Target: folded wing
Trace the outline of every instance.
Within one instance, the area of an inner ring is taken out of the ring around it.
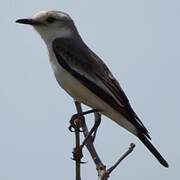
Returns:
[[[124,117],[134,125],[140,133],[145,135],[146,137],[150,138],[147,130],[143,124],[135,113],[130,105],[129,101],[119,84],[110,71],[100,58],[96,55],[85,45],[81,39],[75,38],[76,39],[68,38],[58,38],[53,41],[53,49],[55,53],[57,59],[61,66],[69,72],[85,86],[94,93],[102,99],[117,111],[121,113]]]

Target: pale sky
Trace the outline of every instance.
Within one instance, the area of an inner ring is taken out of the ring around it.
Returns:
[[[1,2],[0,13],[1,30],[0,77],[1,86],[0,101],[0,180],[45,180],[74,179],[74,163],[71,159],[74,145],[74,134],[68,131],[70,116],[76,112],[72,99],[58,86],[51,69],[45,45],[39,36],[31,27],[14,23],[16,19],[29,17],[40,11],[53,9],[65,11],[72,17],[83,39],[89,47],[103,59],[120,83],[127,95],[134,109],[149,131],[152,138],[152,142],[168,162],[170,167],[167,169],[161,166],[138,139],[108,119],[103,117],[95,143],[96,148],[104,164],[109,168],[128,147],[131,142],[136,144],[134,151],[112,174],[110,179],[132,179],[144,180],[161,179],[165,180],[174,179],[179,179],[180,161],[179,149],[180,145],[178,138],[180,122],[179,118],[180,84],[180,50],[180,26],[179,22],[180,12],[180,0],[137,0],[115,1],[93,0],[89,1],[79,0],[75,1],[65,0],[37,1],[7,0]],[[88,152],[84,149],[84,160],[89,162],[82,166],[82,179],[90,180],[97,178],[97,173]],[[87,116],[88,125],[91,126],[93,122],[93,116]]]

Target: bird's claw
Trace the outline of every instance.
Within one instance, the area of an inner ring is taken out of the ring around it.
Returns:
[[[71,132],[79,131],[77,132],[83,132],[82,128],[81,130],[82,125],[84,122],[84,117],[77,114],[75,114],[71,117],[69,129]]]

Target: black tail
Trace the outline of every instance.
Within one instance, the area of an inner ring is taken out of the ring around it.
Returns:
[[[157,159],[163,166],[168,167],[168,163],[166,161],[156,149],[147,138],[147,137],[142,134],[139,134],[138,137],[142,142],[149,150]]]

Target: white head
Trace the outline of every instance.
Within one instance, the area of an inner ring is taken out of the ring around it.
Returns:
[[[70,37],[76,35],[78,35],[78,33],[74,24],[73,21],[69,15],[63,12],[59,11],[43,11],[36,14],[31,18],[25,19],[19,19],[15,22],[19,23],[32,25],[37,32],[39,33],[42,38],[47,44],[51,42],[56,38],[61,37]]]

